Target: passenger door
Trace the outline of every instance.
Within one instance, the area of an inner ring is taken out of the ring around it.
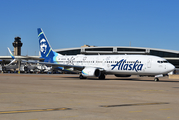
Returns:
[[[150,57],[147,62],[147,67],[150,68],[151,68],[151,66],[152,62],[151,64],[152,59]]]

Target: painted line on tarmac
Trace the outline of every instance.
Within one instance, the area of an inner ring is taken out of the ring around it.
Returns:
[[[128,104],[114,105],[102,105],[99,107],[117,107],[130,106],[134,106],[147,105],[152,105],[165,104],[170,104],[166,102],[158,102],[156,103],[142,103],[132,104]]]
[[[0,111],[0,114],[9,114],[22,113],[36,112],[42,112],[49,111],[53,111],[66,110],[71,110],[71,108],[51,108],[53,109],[49,108],[51,109],[38,109],[26,110],[22,110],[8,111]]]

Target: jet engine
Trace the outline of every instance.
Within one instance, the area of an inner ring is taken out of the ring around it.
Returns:
[[[92,68],[88,67],[86,69],[85,67],[82,71],[82,76],[87,77],[99,77],[101,75],[101,71],[97,68],[94,68],[90,67]]]

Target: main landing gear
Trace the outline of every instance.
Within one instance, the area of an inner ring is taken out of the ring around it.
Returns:
[[[157,78],[154,78],[154,81],[157,82],[159,81],[159,78],[155,77]]]
[[[102,74],[98,77],[100,80],[104,80],[105,79],[105,75],[103,74]]]
[[[86,79],[86,77],[84,77],[81,73],[79,77],[81,79]]]

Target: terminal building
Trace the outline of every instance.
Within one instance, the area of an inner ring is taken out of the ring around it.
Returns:
[[[75,55],[79,54],[92,55],[107,55],[112,54],[116,55],[119,54],[123,55],[125,54],[129,55],[134,54],[151,55],[158,56],[166,59],[171,63],[177,68],[179,68],[179,51],[172,50],[160,49],[151,48],[137,47],[130,47],[112,46],[99,47],[93,46],[86,45],[76,48],[57,49],[53,50],[63,55]]]

